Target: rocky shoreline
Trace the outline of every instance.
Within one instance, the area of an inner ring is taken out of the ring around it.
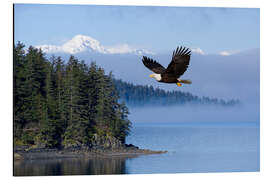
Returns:
[[[67,143],[61,146],[61,148],[47,148],[43,143],[32,145],[14,145],[14,160],[20,160],[49,159],[73,158],[88,157],[135,157],[139,155],[154,154],[159,154],[168,152],[166,151],[155,151],[146,149],[142,149],[132,144],[125,144],[113,137],[109,136],[99,136],[95,134],[91,142],[86,145],[79,142],[74,142],[69,144]]]
[[[155,154],[160,154],[168,152],[166,151],[157,151],[145,149],[139,149],[138,147],[131,144],[125,144],[120,147],[116,148],[106,148],[94,147],[90,148],[85,146],[72,147],[59,149],[41,148],[25,146],[18,146],[14,147],[14,160],[16,161],[21,160],[25,160],[48,159],[52,159],[73,158],[83,158],[100,157],[104,158],[109,157],[126,157],[124,158],[132,157],[136,157],[140,155]]]

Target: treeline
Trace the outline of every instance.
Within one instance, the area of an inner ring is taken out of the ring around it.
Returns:
[[[90,145],[92,139],[94,135],[115,137],[123,143],[125,142],[125,137],[129,134],[131,123],[128,119],[128,110],[125,104],[120,104],[118,93],[113,83],[113,74],[105,75],[104,70],[93,63],[88,65],[71,55],[66,64],[60,57],[53,57],[46,59],[42,51],[31,46],[25,51],[25,46],[19,42],[14,46],[14,74],[13,81],[14,119],[14,140],[15,144],[41,144],[47,147],[60,147],[72,144],[77,144]]]
[[[178,91],[166,91],[162,89],[158,88],[153,88],[152,86],[142,85],[136,85],[122,81],[123,80],[114,79],[114,83],[116,87],[120,97],[120,99],[130,106],[139,106],[139,107],[151,105],[181,105],[189,103],[190,104],[202,104],[213,105],[230,106],[235,105],[239,103],[239,100],[232,100],[226,101],[221,99],[205,97],[200,97],[192,95],[191,93]]]

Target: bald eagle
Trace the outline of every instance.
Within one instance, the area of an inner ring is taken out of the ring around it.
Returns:
[[[190,60],[191,51],[187,48],[183,47],[177,47],[173,52],[172,59],[166,70],[161,64],[160,64],[154,60],[145,56],[144,55],[142,61],[144,65],[152,71],[155,73],[150,75],[151,78],[155,78],[158,82],[169,83],[176,83],[178,87],[183,85],[180,83],[191,84],[191,80],[185,80],[177,79],[187,70]]]

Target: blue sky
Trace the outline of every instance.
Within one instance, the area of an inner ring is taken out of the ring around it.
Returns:
[[[49,5],[27,4],[15,4],[15,41],[21,41],[27,45],[35,45],[48,44],[59,45],[70,39],[76,35],[81,34],[93,37],[105,45],[109,46],[115,44],[125,43],[140,48],[144,48],[157,53],[170,51],[178,45],[184,45],[190,47],[203,49],[206,53],[214,53],[222,51],[240,51],[255,48],[259,48],[259,8],[210,8],[168,7],[110,6],[76,5]]]

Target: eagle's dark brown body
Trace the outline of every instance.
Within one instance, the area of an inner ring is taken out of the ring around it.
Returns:
[[[180,86],[182,84],[179,84],[180,82],[189,84],[192,82],[188,80],[179,80],[178,78],[187,70],[190,60],[191,51],[187,48],[177,47],[177,49],[173,52],[172,59],[166,70],[164,67],[154,60],[145,56],[143,56],[143,60],[142,60],[144,65],[156,74],[153,74],[153,77],[158,80],[157,81],[165,83],[176,83]]]
[[[168,74],[165,73],[161,74],[162,79],[158,82],[169,83],[177,83],[178,81],[178,80],[175,76]]]

